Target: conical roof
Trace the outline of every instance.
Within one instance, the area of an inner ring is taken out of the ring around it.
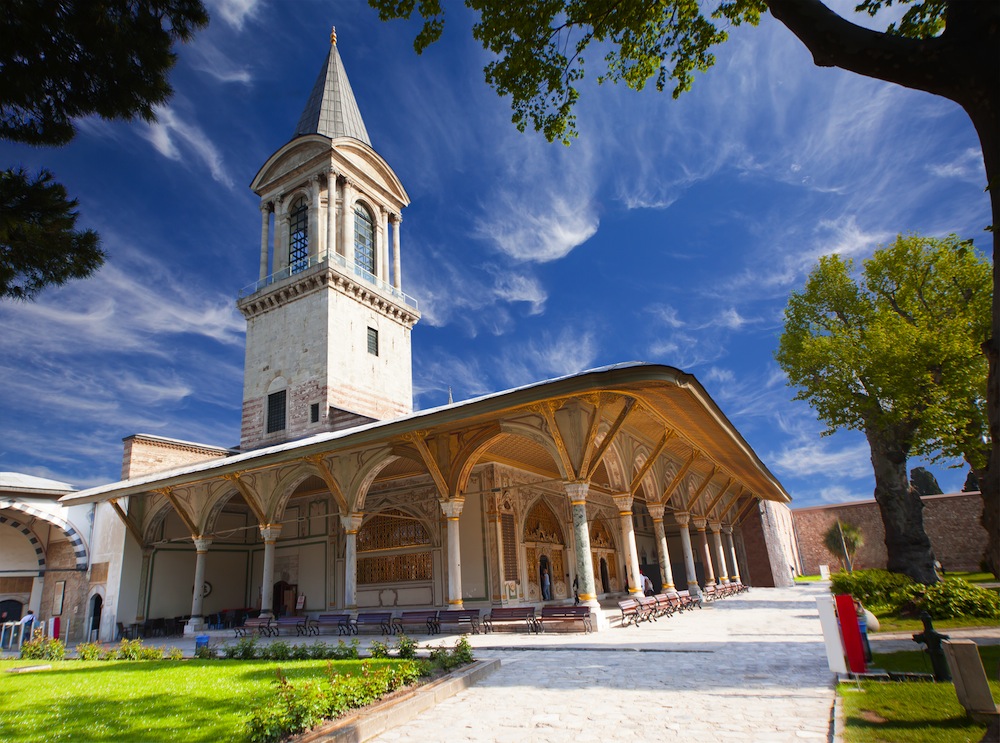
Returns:
[[[331,47],[325,63],[319,74],[295,131],[295,137],[310,134],[318,134],[333,138],[345,136],[355,138],[371,146],[371,142],[364,123],[336,45],[336,35],[334,31],[331,35]]]

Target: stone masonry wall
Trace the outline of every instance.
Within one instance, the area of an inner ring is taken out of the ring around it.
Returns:
[[[144,475],[226,456],[231,452],[226,449],[136,434],[125,438],[122,471],[122,480],[136,478]]]
[[[792,510],[803,573],[809,575],[819,574],[819,565],[826,564],[833,570],[841,568],[841,560],[828,551],[823,543],[825,533],[838,519],[859,528],[864,536],[864,545],[854,557],[854,568],[885,568],[887,560],[884,529],[877,504],[874,500]],[[935,555],[945,570],[970,571],[978,570],[987,541],[987,534],[981,525],[982,499],[979,492],[928,496],[922,497],[924,525]]]

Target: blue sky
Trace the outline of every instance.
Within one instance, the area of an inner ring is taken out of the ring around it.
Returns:
[[[0,303],[0,467],[87,487],[119,479],[122,437],[139,432],[227,446],[238,444],[245,323],[233,304],[239,289],[256,280],[261,216],[248,184],[267,157],[289,140],[327,51],[330,25],[337,25],[338,45],[374,147],[393,166],[413,201],[402,214],[403,290],[419,300],[423,318],[412,334],[415,407],[444,404],[450,386],[456,400],[610,363],[637,360],[667,364],[695,374],[800,506],[872,497],[874,485],[866,442],[854,431],[827,436],[807,404],[797,401],[773,359],[788,293],[800,288],[820,255],[836,252],[860,259],[901,232],[958,233],[990,255],[989,204],[978,140],[964,112],[948,101],[836,70],[818,69],[793,35],[767,17],[758,29],[737,29],[717,52],[718,64],[677,102],[667,94],[586,83],[578,110],[579,139],[569,148],[513,129],[508,105],[483,83],[481,68],[490,60],[469,34],[470,18],[461,7],[449,8],[444,39],[419,58],[411,49],[417,23],[382,23],[363,1],[211,0],[212,24],[179,50],[174,96],[153,125],[83,120],[76,140],[62,149],[34,149],[0,142],[0,163],[52,170],[80,202],[81,223],[100,232],[110,259],[96,277],[45,292],[33,303]],[[945,491],[961,489],[966,470],[932,467]]]

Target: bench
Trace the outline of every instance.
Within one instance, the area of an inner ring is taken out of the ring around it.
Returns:
[[[656,602],[656,612],[658,616],[670,616],[675,612],[676,608],[670,598],[665,594],[657,594],[653,597]]]
[[[338,614],[321,614],[317,618],[307,622],[307,631],[318,636],[325,627],[336,627],[339,635],[348,635],[352,632],[350,624],[351,616],[345,613]]]
[[[626,599],[618,602],[618,605],[622,613],[621,622],[621,626],[626,626],[631,623],[636,625],[644,619],[641,612],[641,607],[638,601],[634,599]]]
[[[584,631],[588,633],[593,630],[591,619],[591,610],[589,606],[544,606],[537,621],[538,631],[543,631],[546,623],[581,623]]]
[[[529,632],[538,630],[536,625],[535,610],[533,606],[520,606],[518,607],[500,607],[494,608],[482,619],[487,632],[492,632],[497,624],[510,624],[517,627],[523,624]]]
[[[702,601],[700,597],[691,596],[690,591],[682,591],[677,593],[682,606],[686,611],[696,607],[700,609],[702,606]]]
[[[480,633],[480,613],[478,609],[464,609],[462,610],[443,610],[438,612],[436,623],[438,632],[440,632],[443,625],[449,625],[468,626],[471,630],[472,635]]]
[[[307,625],[307,618],[299,617],[292,617],[280,617],[274,620],[270,626],[271,630],[275,636],[280,635],[281,629],[286,628],[295,628],[297,635],[302,636],[308,634]]]
[[[276,635],[276,629],[271,627],[269,617],[259,618],[246,618],[241,626],[234,627],[235,637],[247,637],[256,634],[263,636],[271,636],[273,631]]]
[[[640,610],[644,615],[645,621],[654,621],[659,617],[657,600],[653,597],[637,597],[636,600],[640,606]]]
[[[361,628],[373,627],[377,626],[382,633],[386,635],[392,635],[394,632],[391,612],[367,612],[365,613],[359,613],[355,619],[349,621],[349,625],[354,634],[358,634]]]
[[[438,610],[418,610],[416,611],[403,611],[399,617],[392,620],[392,625],[393,631],[402,634],[405,626],[415,626],[419,628],[419,631],[429,634],[435,634],[438,630],[437,620],[438,614]]]

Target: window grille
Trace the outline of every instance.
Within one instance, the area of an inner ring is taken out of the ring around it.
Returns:
[[[267,396],[267,412],[266,433],[274,433],[286,429],[286,390],[281,390]]]
[[[415,581],[430,581],[432,577],[432,564],[430,552],[421,552],[398,555],[387,555],[359,558],[357,578],[359,584],[393,583]]]
[[[367,330],[367,347],[370,354],[377,356],[379,355],[379,343],[378,330],[370,327]]]
[[[357,268],[374,278],[376,273],[374,230],[374,221],[369,211],[363,205],[357,204],[355,208],[355,251],[354,260]]]
[[[319,407],[320,407],[318,403],[313,403],[310,408],[310,422],[315,423],[319,421]]]
[[[429,545],[431,541],[425,529],[419,521],[397,509],[392,509],[376,515],[367,520],[357,534],[357,552],[364,552],[393,549],[418,545]]]
[[[516,580],[518,576],[517,548],[515,522],[514,515],[510,513],[501,513],[501,535],[503,543],[504,576],[506,580]]]
[[[289,220],[289,269],[292,274],[304,270],[308,267],[309,244],[308,227],[308,207],[304,197],[299,197],[293,204]]]

